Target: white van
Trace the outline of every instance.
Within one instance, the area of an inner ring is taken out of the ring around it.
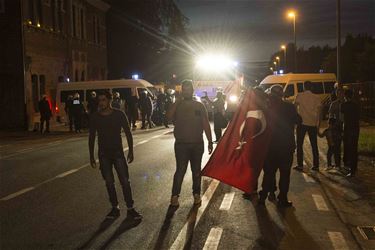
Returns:
[[[327,99],[334,89],[334,86],[336,82],[336,78],[335,74],[331,73],[301,74],[296,74],[290,73],[288,74],[274,75],[270,75],[266,77],[261,81],[260,86],[264,88],[265,90],[269,88],[273,85],[278,84],[284,86],[285,99],[292,102],[296,99],[297,94],[304,91],[304,82],[308,81],[312,82],[313,86],[312,92],[321,96],[322,100]]]
[[[92,91],[98,92],[99,91],[108,90],[112,92],[119,92],[121,99],[126,100],[133,95],[139,96],[140,91],[146,91],[152,96],[153,96],[152,92],[148,89],[154,86],[147,81],[141,79],[137,80],[129,79],[121,79],[119,80],[113,80],[91,81],[78,82],[60,83],[57,84],[56,102],[56,109],[58,117],[62,121],[66,121],[65,107],[65,103],[69,95],[74,96],[75,93],[79,93],[81,101],[86,107],[89,96]]]

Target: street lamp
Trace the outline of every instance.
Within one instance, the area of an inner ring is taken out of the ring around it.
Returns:
[[[294,11],[289,11],[288,14],[288,18],[293,19],[293,24],[294,40],[294,70],[296,73],[297,69],[297,51],[296,34],[296,12]]]
[[[284,69],[286,72],[287,64],[286,61],[287,63],[286,54],[286,49],[287,49],[285,45],[281,45],[281,48],[284,52]]]

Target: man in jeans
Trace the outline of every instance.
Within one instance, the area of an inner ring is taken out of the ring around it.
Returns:
[[[96,162],[94,156],[94,149],[96,134],[98,132],[99,160],[101,173],[105,181],[112,209],[107,216],[107,218],[116,218],[121,214],[114,184],[113,165],[116,170],[119,180],[121,184],[124,197],[128,209],[126,214],[134,219],[141,219],[142,217],[133,207],[134,202],[132,197],[132,193],[129,178],[128,167],[127,160],[130,164],[134,159],[133,152],[133,140],[128,121],[126,116],[122,111],[114,109],[110,105],[112,98],[112,94],[107,91],[99,94],[99,112],[93,114],[90,121],[89,140],[89,144],[90,162],[92,167],[96,168]],[[121,129],[125,131],[129,149],[128,158],[126,161],[124,154],[121,135]]]
[[[319,96],[313,93],[312,92],[312,83],[307,80],[304,84],[304,92],[298,94],[296,98],[295,103],[298,113],[302,119],[302,123],[297,126],[297,165],[294,170],[303,170],[303,150],[304,138],[307,131],[309,138],[312,149],[313,159],[313,165],[312,170],[319,171],[319,153],[317,143],[317,132],[320,119],[321,100]]]
[[[190,161],[193,181],[193,190],[194,204],[198,206],[201,202],[200,191],[201,193],[201,163],[204,150],[203,131],[205,132],[208,142],[208,152],[211,154],[213,148],[210,124],[209,123],[207,111],[204,105],[197,101],[193,100],[193,84],[191,80],[186,80],[182,82],[182,100],[177,100],[170,108],[167,114],[167,118],[174,121],[175,150],[176,164],[176,171],[174,175],[171,202],[170,206],[179,207],[179,197],[184,176],[186,172],[188,164]]]

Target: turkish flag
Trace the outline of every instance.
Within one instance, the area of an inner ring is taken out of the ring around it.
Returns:
[[[246,92],[233,118],[223,136],[217,146],[210,159],[202,171],[202,175],[211,177],[248,193],[253,192],[266,157],[271,136],[270,118],[266,116],[264,111],[267,104],[266,98],[263,93],[259,93],[249,88]]]

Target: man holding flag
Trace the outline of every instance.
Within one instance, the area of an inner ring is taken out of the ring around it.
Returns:
[[[272,123],[272,117],[266,116],[267,106],[267,98],[264,94],[252,89],[248,89],[245,94],[230,124],[212,156],[202,172],[202,175],[211,177],[219,180],[227,184],[237,188],[247,193],[252,193],[256,188],[256,183],[264,163],[271,137],[271,127],[267,125]]]

